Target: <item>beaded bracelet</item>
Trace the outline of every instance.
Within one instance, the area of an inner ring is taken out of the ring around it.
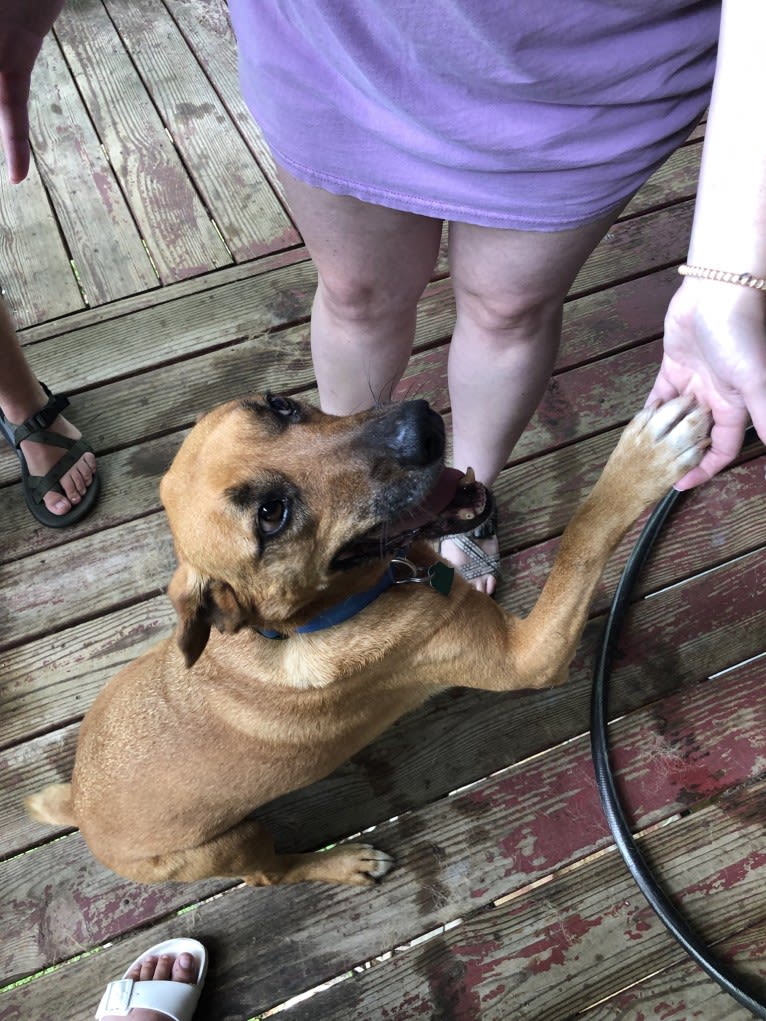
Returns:
[[[737,284],[766,292],[766,278],[757,277],[749,273],[735,273],[693,265],[682,264],[677,268],[680,275]]]

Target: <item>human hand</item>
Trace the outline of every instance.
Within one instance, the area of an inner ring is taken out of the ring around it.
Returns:
[[[52,26],[63,6],[64,0],[2,0],[0,7],[0,130],[11,182],[18,183],[26,177],[29,168],[30,154],[28,137],[29,127],[27,108],[32,70],[45,36]]]
[[[646,402],[666,401],[680,394],[691,393],[699,404],[709,409],[713,417],[710,446],[699,465],[680,480],[674,487],[679,490],[689,489],[707,480],[731,462],[739,452],[749,417],[762,441],[766,443],[766,300],[762,292],[739,285],[687,278],[671,300],[665,322],[664,355],[659,374]]]

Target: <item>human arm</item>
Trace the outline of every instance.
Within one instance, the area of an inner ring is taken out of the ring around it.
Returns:
[[[29,125],[27,108],[32,70],[46,34],[51,28],[63,6],[64,0],[2,0],[0,7],[0,132],[11,182],[18,183],[26,177],[29,167],[30,154],[28,138]]]
[[[688,260],[688,264],[766,278],[766,133],[760,111],[761,99],[766,93],[766,3],[762,0],[724,0],[717,68],[708,119]],[[671,301],[666,318],[663,362],[647,403],[689,392],[713,413],[711,445],[700,465],[679,481],[676,489],[688,489],[708,479],[737,456],[749,417],[762,440],[766,443],[766,293],[740,284],[686,277]]]

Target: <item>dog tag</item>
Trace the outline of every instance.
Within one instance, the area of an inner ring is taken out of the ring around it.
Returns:
[[[452,587],[454,575],[454,569],[441,562],[437,562],[430,567],[428,573],[429,582],[430,586],[444,596],[448,596]]]

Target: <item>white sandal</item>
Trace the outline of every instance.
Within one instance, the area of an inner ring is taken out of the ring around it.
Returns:
[[[160,1012],[173,1021],[190,1021],[196,1008],[206,976],[207,966],[207,953],[205,947],[196,940],[188,938],[175,938],[156,944],[140,955],[126,971],[122,979],[113,981],[108,984],[100,1002],[95,1017],[97,1021],[108,1015],[121,1017],[128,1016],[130,1010],[139,1007]],[[168,954],[178,957],[181,953],[190,953],[194,958],[198,966],[197,978],[194,984],[168,980],[157,980],[135,981],[126,977],[133,968],[147,957]]]

